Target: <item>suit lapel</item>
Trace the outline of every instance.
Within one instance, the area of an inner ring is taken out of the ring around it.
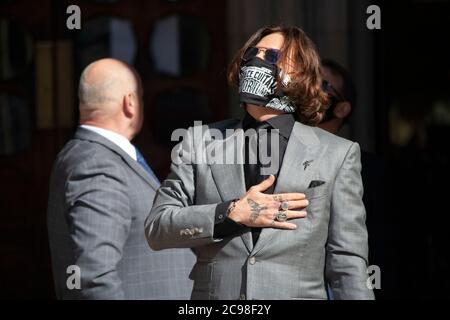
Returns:
[[[224,158],[229,159],[234,159],[232,164],[228,161],[224,164],[218,163],[220,164],[213,163],[210,165],[213,177],[220,195],[223,201],[231,200],[242,196],[246,192],[245,188],[244,169],[243,171],[244,143],[243,131],[241,128],[237,128],[231,136],[219,142],[214,142],[220,145],[213,146],[217,150],[221,150],[225,153]]]
[[[311,178],[316,170],[319,160],[320,141],[311,127],[296,122],[290,136],[276,185],[274,190],[274,194],[294,192],[301,192],[305,191]],[[273,228],[263,228],[252,253],[255,254],[263,248],[272,238],[276,234],[282,232],[290,232]],[[309,164],[305,168],[305,162]]]
[[[156,191],[159,187],[156,181],[153,180],[141,165],[140,165],[125,152],[119,147],[114,143],[105,138],[97,133],[84,128],[78,128],[78,129],[75,135],[75,138],[83,140],[86,140],[98,143],[104,146],[119,155],[128,166],[138,175],[144,180]]]
[[[239,198],[246,193],[244,173],[243,165],[244,161],[244,132],[242,128],[242,122],[239,122],[235,128],[233,134],[223,140],[213,142],[219,145],[214,146],[215,150],[220,150],[225,153],[225,159],[234,159],[233,163],[227,161],[225,164],[211,164],[210,167],[215,184],[221,197],[222,201],[228,201],[234,199]],[[250,230],[240,235],[249,253],[253,250],[253,245],[251,233]]]

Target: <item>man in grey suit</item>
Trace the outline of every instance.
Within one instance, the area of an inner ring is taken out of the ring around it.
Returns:
[[[194,280],[193,299],[327,299],[326,285],[330,285],[335,299],[373,299],[373,292],[367,287],[367,233],[365,225],[365,211],[362,200],[360,153],[358,144],[335,136],[315,126],[326,111],[327,95],[321,90],[320,61],[311,41],[301,29],[293,27],[273,27],[259,29],[237,54],[229,69],[229,80],[239,86],[240,101],[247,112],[243,120],[229,120],[210,125],[190,128],[173,154],[171,172],[157,193],[152,210],[146,222],[146,233],[150,246],[157,250],[168,248],[193,248],[198,260],[190,276]],[[261,153],[262,149],[270,150],[270,161]],[[246,155],[257,155],[257,162]]]
[[[48,208],[48,228],[56,295],[60,299],[187,299],[192,289],[192,282],[187,277],[195,261],[194,255],[187,249],[173,249],[156,252],[150,249],[146,242],[143,225],[152,205],[154,195],[160,184],[141,154],[130,142],[141,129],[144,116],[141,81],[135,70],[124,63],[111,59],[103,59],[90,64],[82,74],[79,87],[80,111],[80,125],[73,139],[69,141],[59,154],[51,174]]]

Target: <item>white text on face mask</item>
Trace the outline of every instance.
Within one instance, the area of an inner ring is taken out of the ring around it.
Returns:
[[[247,67],[243,67],[241,70],[240,92],[255,95],[262,97],[270,95],[274,93],[275,86],[276,80],[272,74],[271,70],[263,67],[258,67],[251,66]]]

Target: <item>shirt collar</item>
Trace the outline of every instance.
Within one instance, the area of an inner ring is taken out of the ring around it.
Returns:
[[[273,129],[278,129],[280,133],[284,138],[289,139],[291,133],[295,123],[295,119],[292,113],[285,113],[271,118],[265,122],[269,124]],[[258,121],[251,116],[247,111],[242,122],[244,130],[257,127],[263,123]]]
[[[115,144],[131,157],[133,160],[137,161],[136,149],[135,148],[126,137],[112,131],[94,126],[88,125],[81,125],[80,127],[94,132],[102,136],[110,141]]]

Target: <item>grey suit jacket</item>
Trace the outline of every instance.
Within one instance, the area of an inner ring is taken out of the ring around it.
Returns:
[[[137,162],[116,145],[98,134],[79,127],[73,140],[69,141],[58,156],[51,176],[48,206],[48,228],[53,272],[57,299],[188,299],[192,288],[192,281],[187,278],[195,262],[195,257],[189,249],[173,249],[157,252],[150,249],[145,238],[144,221],[150,211],[155,193],[158,185]],[[66,281],[74,272],[66,269],[72,265],[79,266],[81,274],[81,289],[68,289]]]
[[[358,144],[338,137],[318,128],[296,122],[288,143],[274,193],[304,192],[310,203],[307,209],[307,218],[292,220],[298,227],[295,231],[264,228],[254,246],[249,228],[239,234],[222,239],[213,238],[216,205],[221,202],[241,197],[246,192],[244,178],[243,166],[238,164],[216,164],[200,163],[199,157],[210,157],[204,152],[223,149],[228,156],[238,155],[242,161],[242,123],[236,119],[202,127],[203,139],[199,139],[191,128],[186,140],[179,144],[178,154],[197,160],[190,163],[172,163],[171,173],[157,193],[151,213],[146,222],[146,233],[150,246],[155,249],[191,247],[198,258],[191,276],[194,281],[192,299],[327,299],[326,285],[329,284],[335,299],[374,299],[373,292],[366,287],[368,246],[364,206],[362,202],[363,189],[361,179],[360,150]],[[209,139],[211,128],[223,130],[228,127],[237,129],[234,134],[224,139]],[[326,181],[322,185],[308,189],[309,183],[314,180]],[[202,140],[208,140],[211,149],[200,147]],[[232,139],[238,140],[238,144],[231,143]],[[309,166],[304,165],[305,161],[309,161]]]

